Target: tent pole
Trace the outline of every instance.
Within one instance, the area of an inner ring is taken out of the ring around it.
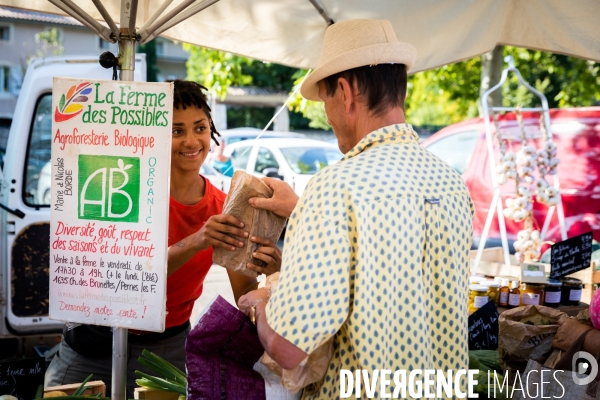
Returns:
[[[130,7],[130,0],[121,0],[120,28],[118,64],[121,81],[134,81],[135,57],[135,32],[130,31],[130,25],[135,26],[135,16],[131,13],[136,11],[137,7]],[[127,370],[127,362],[128,328],[116,327],[113,330],[112,374],[112,379],[111,400],[126,400]]]

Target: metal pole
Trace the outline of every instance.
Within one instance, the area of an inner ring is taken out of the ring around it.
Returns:
[[[135,15],[131,15],[132,12],[130,0],[121,0],[120,28],[118,64],[121,81],[134,81],[135,57],[135,43],[134,32],[130,32],[129,27],[131,18],[135,22]],[[126,400],[127,368],[128,328],[114,327],[113,332],[112,375],[112,379],[111,400]]]
[[[126,400],[127,366],[127,352],[128,332],[127,328],[114,327],[113,330],[113,342],[112,365],[112,377],[111,400]]]

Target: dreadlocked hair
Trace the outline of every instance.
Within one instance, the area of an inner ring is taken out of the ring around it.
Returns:
[[[207,96],[203,91],[208,89],[197,83],[192,81],[176,80],[167,80],[167,82],[172,82],[174,85],[173,105],[175,109],[185,109],[188,107],[195,106],[205,112],[209,120],[211,132],[211,139],[218,145],[220,144],[217,138],[221,136],[214,124],[211,114],[211,110],[208,104]]]

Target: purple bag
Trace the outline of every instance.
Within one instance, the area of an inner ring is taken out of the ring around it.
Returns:
[[[235,400],[239,399],[256,400],[262,400],[266,398],[264,381],[261,375],[253,370],[253,366],[263,354],[264,350],[259,340],[256,329],[245,314],[237,309],[219,295],[186,338],[186,365],[188,376],[187,399],[191,400],[204,399],[211,399]]]

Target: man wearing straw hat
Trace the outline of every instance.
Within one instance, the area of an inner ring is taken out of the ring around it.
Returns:
[[[376,371],[387,370],[385,375],[379,374],[373,399],[389,395],[406,398],[425,397],[426,393],[408,385],[410,371],[422,370],[414,379],[426,387],[423,370],[468,370],[467,317],[467,294],[473,211],[470,196],[459,174],[442,161],[421,147],[416,132],[405,122],[404,109],[408,71],[415,62],[416,50],[412,45],[398,41],[390,23],[383,20],[353,20],[336,23],[327,29],[318,66],[302,85],[301,92],[306,99],[322,102],[345,158],[314,176],[299,201],[288,185],[280,181],[264,178],[275,191],[272,199],[250,199],[251,206],[271,210],[289,218],[279,285],[270,296],[264,288],[240,298],[240,308],[255,318],[260,338],[267,352],[285,369],[295,368],[310,354],[333,338],[333,355],[326,373],[321,381],[304,389],[303,398],[326,399],[357,395],[356,370],[367,372],[371,384]],[[366,386],[363,378],[358,391],[366,399]],[[350,372],[354,378],[350,389]]]

